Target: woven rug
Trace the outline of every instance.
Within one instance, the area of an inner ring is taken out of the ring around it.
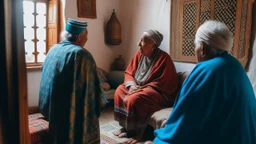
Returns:
[[[113,136],[113,132],[121,128],[117,122],[113,121],[111,122],[110,122],[106,124],[104,124],[100,126],[101,140],[101,144],[118,144],[122,143],[126,140],[128,139],[126,138],[120,138],[114,135]]]

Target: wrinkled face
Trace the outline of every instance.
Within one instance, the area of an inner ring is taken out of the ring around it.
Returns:
[[[138,45],[142,54],[143,55],[149,57],[153,54],[153,52],[156,47],[157,46],[153,43],[148,42],[145,38],[146,37],[142,37],[140,41],[139,40]]]
[[[197,60],[197,62],[200,62],[205,60],[205,50],[204,52],[205,48],[206,45],[202,42],[200,47],[198,46],[199,47],[195,47],[195,53]]]

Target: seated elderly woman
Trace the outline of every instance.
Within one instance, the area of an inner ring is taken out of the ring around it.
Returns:
[[[125,71],[125,77],[124,84],[120,85],[115,92],[114,101],[115,108],[114,109],[114,117],[119,123],[123,128],[119,130],[114,132],[115,135],[121,137],[130,137],[126,143],[135,143],[140,140],[145,129],[147,120],[148,120],[152,113],[161,109],[165,107],[171,106],[174,102],[178,85],[178,81],[176,71],[174,64],[169,55],[165,52],[159,49],[159,47],[163,38],[162,34],[155,30],[149,30],[144,32],[138,44],[139,48],[135,56],[131,61]]]
[[[256,144],[256,101],[252,86],[242,65],[232,56],[229,53],[233,45],[233,37],[226,25],[220,22],[214,21],[208,21],[199,27],[195,37],[195,50],[198,62],[196,66],[184,82],[179,95],[176,101],[172,112],[166,123],[165,127],[154,131],[156,136],[153,143],[189,144]],[[145,142],[149,144],[153,142]]]

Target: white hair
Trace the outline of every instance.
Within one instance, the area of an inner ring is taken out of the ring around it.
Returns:
[[[155,30],[148,30],[143,33],[143,37],[147,38],[149,41],[157,45],[157,46],[161,46],[160,45],[163,39],[163,36],[159,31]]]
[[[195,37],[195,44],[197,48],[200,47],[202,42],[206,43],[209,49],[215,53],[220,53],[224,51],[230,52],[233,45],[233,38],[232,34],[229,30],[227,26],[224,23],[216,21],[209,20],[211,21],[207,21],[200,26],[197,31]]]
[[[65,30],[64,29],[61,33],[61,39],[63,40],[67,40],[73,42],[77,41],[77,37],[79,34],[73,34]],[[84,31],[80,33],[81,35],[86,29],[87,31],[86,27]]]

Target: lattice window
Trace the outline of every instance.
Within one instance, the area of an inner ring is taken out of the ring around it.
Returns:
[[[196,62],[194,50],[194,42],[195,34],[197,29],[201,24],[207,20],[212,19],[220,21],[225,23],[229,28],[234,36],[234,44],[231,52],[244,66],[248,59],[248,53],[250,37],[251,25],[252,3],[254,2],[251,0],[176,0],[172,1],[171,28],[171,55],[174,61],[191,62]]]
[[[183,41],[182,50],[182,55],[187,56],[194,56],[195,54],[193,49],[190,49],[190,47],[193,47],[194,43],[194,38],[196,31],[196,6],[197,6],[195,1],[191,1],[193,2],[188,2],[184,3],[184,11],[183,24],[183,28],[182,43]]]
[[[62,5],[61,1],[57,0],[23,0],[23,10],[24,32],[24,38],[25,42],[24,43],[26,55],[26,59],[27,67],[41,66],[41,65],[44,60],[49,49],[60,40],[60,33],[63,28],[62,22],[61,24],[60,21],[63,21],[63,14],[61,10],[63,5]]]
[[[235,35],[235,31],[236,13],[236,7],[237,3],[236,0],[215,0],[214,3],[214,19],[220,21],[224,22],[227,26],[233,35]],[[233,45],[231,52],[233,55],[234,53],[234,47]]]
[[[201,0],[200,13],[200,24],[204,23],[205,21],[210,19],[210,16],[211,12],[210,14],[211,10],[211,3],[210,2],[212,1],[208,0]]]
[[[44,61],[46,54],[46,9],[47,11],[46,2],[41,0],[39,1],[35,0],[31,1],[25,1],[27,0],[23,1],[23,9],[24,15],[23,13],[24,25],[24,34],[25,44],[26,60],[27,64],[34,65],[39,65]]]

